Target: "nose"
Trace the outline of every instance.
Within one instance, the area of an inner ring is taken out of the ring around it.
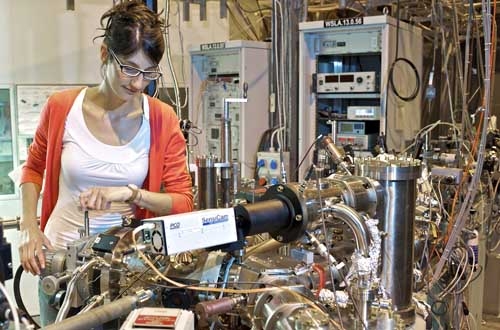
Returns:
[[[145,87],[146,83],[149,83],[149,81],[145,80],[142,73],[137,76],[132,78],[130,82],[131,87],[136,90],[143,90]]]

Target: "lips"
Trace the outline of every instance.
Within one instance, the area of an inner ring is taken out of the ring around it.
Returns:
[[[123,87],[127,92],[127,93],[132,95],[136,94],[140,92],[139,90],[131,89],[127,87]]]

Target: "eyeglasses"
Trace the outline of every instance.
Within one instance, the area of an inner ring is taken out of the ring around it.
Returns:
[[[158,71],[145,71],[135,67],[128,65],[126,65],[122,64],[118,58],[112,50],[108,48],[109,53],[111,54],[116,61],[120,67],[121,72],[125,75],[129,77],[136,77],[140,75],[141,74],[143,74],[144,79],[149,80],[155,80],[159,79],[162,75],[162,72]]]

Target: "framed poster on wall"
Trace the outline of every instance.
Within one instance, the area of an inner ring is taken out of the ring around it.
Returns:
[[[22,163],[26,158],[27,150],[33,139],[40,118],[40,114],[43,107],[49,96],[55,92],[70,89],[88,86],[83,84],[65,84],[61,85],[55,84],[49,84],[45,85],[39,84],[20,84],[16,86],[17,125],[19,153],[19,158]]]

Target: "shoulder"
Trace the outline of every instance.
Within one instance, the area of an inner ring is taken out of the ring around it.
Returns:
[[[72,88],[74,89],[70,89],[59,91],[54,93],[49,97],[47,102],[51,105],[60,106],[69,105],[67,104],[72,105],[74,101],[79,94],[82,89],[83,88]]]
[[[82,89],[83,88],[72,89],[60,91],[54,93],[50,95],[45,104],[42,110],[41,117],[41,121],[57,121],[64,120],[67,114],[71,108],[75,100],[79,94]]]
[[[149,105],[150,105],[150,109],[155,115],[164,116],[176,116],[175,112],[171,106],[156,98],[150,97],[152,96],[147,96]]]
[[[147,95],[150,111],[150,117],[152,121],[159,122],[169,123],[169,124],[173,122],[178,123],[179,120],[175,112],[171,106],[167,104],[156,98],[151,97]]]

